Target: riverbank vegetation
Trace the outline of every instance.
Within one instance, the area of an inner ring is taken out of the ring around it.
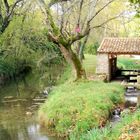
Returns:
[[[54,89],[49,96],[48,99],[44,105],[40,108],[39,112],[39,116],[41,124],[48,129],[48,131],[59,136],[63,136],[74,135],[75,138],[80,138],[80,135],[87,132],[87,130],[90,130],[95,127],[100,127],[104,126],[108,118],[109,118],[110,112],[113,108],[119,104],[123,103],[123,94],[124,90],[122,86],[118,83],[104,83],[100,81],[93,81],[83,80],[75,82],[74,83],[70,77],[71,81],[65,81],[65,83],[61,84],[55,88]],[[94,68],[96,57],[92,55],[85,55],[86,60],[85,58],[84,64],[86,71],[86,72],[89,76],[91,73],[91,69],[94,73],[95,71],[95,66]],[[94,62],[92,66],[91,62]],[[67,74],[72,71],[68,71]]]
[[[47,128],[50,133],[56,134],[59,136],[64,136],[69,135],[72,140],[80,139],[83,140],[92,140],[102,139],[106,137],[111,140],[114,136],[120,137],[121,130],[119,130],[120,126],[110,129],[110,126],[104,128],[103,130],[98,128],[104,125],[109,122],[106,122],[109,117],[110,112],[113,108],[119,104],[123,103],[124,95],[124,88],[118,83],[104,83],[100,81],[85,81],[71,82],[72,78],[69,77],[70,81],[65,81],[65,83],[61,84],[53,90],[45,104],[41,107],[39,111],[40,121],[43,126]],[[95,73],[96,59],[96,55],[85,55],[85,59],[83,62],[84,67],[88,76]],[[134,67],[135,68],[140,66],[135,63],[140,61],[135,59],[131,58],[120,57],[118,61],[118,66],[125,66],[122,68],[130,68],[129,62],[136,66]],[[130,117],[127,116],[122,120],[124,123],[120,123],[122,128],[124,124],[129,118],[134,119],[131,114]],[[64,77],[67,75],[72,76],[69,73],[72,71],[68,70],[70,71],[66,71],[66,75]]]
[[[140,111],[139,109],[135,112],[130,112],[129,110],[125,111],[127,112],[124,117],[121,118],[121,121],[116,124],[112,127],[111,128],[110,124],[106,125],[107,126],[102,129],[96,128],[92,130],[87,132],[87,134],[81,135],[79,139],[82,140],[96,140],[100,139],[115,140],[126,140],[137,139],[135,140],[139,139],[140,125]],[[76,137],[71,137],[72,140],[76,140]]]
[[[71,134],[71,133],[76,135],[76,138],[79,138],[80,135],[88,130],[89,130],[95,127],[102,127],[102,125],[105,125],[107,119],[108,119],[110,111],[115,107],[115,105],[119,104],[123,102],[123,87],[116,83],[109,83],[111,84],[100,82],[86,81],[84,81],[79,82],[69,82],[64,84],[57,87],[53,91],[44,105],[40,108],[39,112],[40,120],[41,124],[50,130],[58,135],[63,136]]]
[[[50,131],[50,132],[59,136],[69,136],[70,139],[80,139],[89,138],[86,134],[89,130],[92,135],[96,135],[92,130],[92,129],[104,126],[109,116],[110,112],[114,107],[123,102],[123,95],[124,89],[120,84],[115,82],[111,83],[105,83],[97,78],[99,75],[95,75],[96,65],[96,58],[97,50],[103,38],[107,36],[116,37],[126,37],[140,36],[139,29],[139,1],[127,0],[122,1],[116,0],[110,0],[106,1],[102,0],[52,0],[38,0],[34,1],[16,0],[4,0],[0,2],[0,96],[0,100],[6,95],[10,95],[9,89],[14,97],[25,98],[30,97],[32,98],[39,97],[39,93],[43,94],[45,88],[55,86],[53,90],[49,95],[47,101],[40,107],[39,112],[40,123]],[[118,67],[121,68],[135,69],[140,67],[139,61],[119,58],[118,61]],[[134,8],[128,1],[130,1],[135,4]],[[101,132],[101,130],[97,130],[98,136]]]

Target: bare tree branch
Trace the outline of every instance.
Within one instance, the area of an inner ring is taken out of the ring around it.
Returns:
[[[8,16],[11,16],[12,15],[15,8],[16,8],[17,4],[25,0],[17,0],[12,6]]]
[[[79,34],[76,35],[69,39],[69,43],[70,45],[74,43],[76,41],[81,39],[87,35],[88,35],[91,29],[90,30],[90,26],[88,27],[87,27],[83,33]]]
[[[60,27],[60,31],[63,35],[63,31],[64,21],[64,5],[62,4],[61,8],[62,6],[62,12],[63,14],[61,16],[61,23]]]
[[[101,8],[88,20],[88,25],[97,15],[109,5],[116,0],[112,0],[110,1]]]
[[[118,18],[122,15],[122,13],[119,15],[108,19],[102,23],[98,25],[96,25],[90,28],[91,29],[99,28],[111,21]]]
[[[81,0],[80,3],[79,13],[77,25],[79,26],[81,18],[81,13],[84,0]]]
[[[77,1],[72,3],[71,4],[67,9],[65,9],[64,15],[70,11],[75,5],[79,3],[79,1]]]
[[[50,4],[49,2],[49,7],[50,7],[57,3],[70,1],[72,0],[51,0]]]
[[[7,0],[2,1],[4,2],[5,9],[6,13],[6,15],[2,15],[1,8],[0,11],[0,23],[1,21],[0,26],[1,24],[0,29],[0,34],[2,34],[8,26],[13,16],[14,12],[14,11],[16,8],[17,4],[21,2],[21,1],[25,1],[23,0],[16,0],[13,5],[9,6],[9,4]]]
[[[97,4],[97,2],[100,0],[95,0],[93,3],[93,4],[90,2],[91,5],[89,5],[89,13],[85,18],[82,24],[81,29],[84,29],[84,27],[88,21],[91,17],[92,13],[94,14],[95,8]]]
[[[9,12],[9,8],[10,8],[9,4],[7,0],[4,0],[4,4],[6,9],[6,13],[8,16]]]

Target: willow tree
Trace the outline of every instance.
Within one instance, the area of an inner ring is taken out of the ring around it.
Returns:
[[[50,40],[58,46],[65,58],[73,67],[74,72],[75,70],[76,79],[85,78],[86,78],[86,74],[81,62],[80,61],[77,55],[72,47],[75,42],[89,35],[90,31],[95,28],[101,27],[105,24],[111,20],[115,19],[118,15],[113,16],[115,17],[110,17],[109,19],[105,20],[97,25],[95,24],[91,24],[96,17],[107,7],[113,2],[116,0],[101,1],[104,3],[103,4],[102,6],[98,6],[98,4],[99,0],[53,0],[49,3],[43,0],[39,0],[40,6],[43,13],[45,13],[47,26],[49,25],[48,30],[48,35],[47,35]],[[77,10],[76,14],[73,17],[75,18],[71,18],[71,14],[72,15],[75,10]],[[84,18],[81,18],[83,13],[85,14]],[[87,7],[86,9],[83,7]]]

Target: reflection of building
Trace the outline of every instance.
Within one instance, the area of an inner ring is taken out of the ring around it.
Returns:
[[[117,69],[116,65],[117,59],[117,55],[140,55],[140,38],[104,38],[98,50],[97,61],[97,65],[96,72],[97,74],[101,74],[106,75],[107,80],[109,81],[115,74]]]

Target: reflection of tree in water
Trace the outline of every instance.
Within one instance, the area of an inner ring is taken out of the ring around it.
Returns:
[[[4,129],[4,128],[0,123],[0,140],[12,140],[10,135],[6,129]]]
[[[28,129],[28,127],[32,121],[30,120],[33,119],[25,116],[25,110],[23,109],[26,109],[21,107],[21,106],[14,107],[16,106],[12,107],[13,106],[6,108],[3,109],[5,110],[0,111],[0,124],[1,122],[0,129],[0,140],[30,140],[29,136],[30,136]]]
[[[20,105],[14,105],[16,104],[12,105],[0,106],[0,140],[41,140],[39,139],[46,140],[55,140],[55,138],[51,138],[46,135],[48,134],[45,134],[46,130],[45,129],[45,133],[43,130],[43,133],[40,133],[39,129],[39,125],[36,122],[36,114],[35,114],[31,116],[27,116],[25,115],[27,110],[26,105],[28,104]]]

